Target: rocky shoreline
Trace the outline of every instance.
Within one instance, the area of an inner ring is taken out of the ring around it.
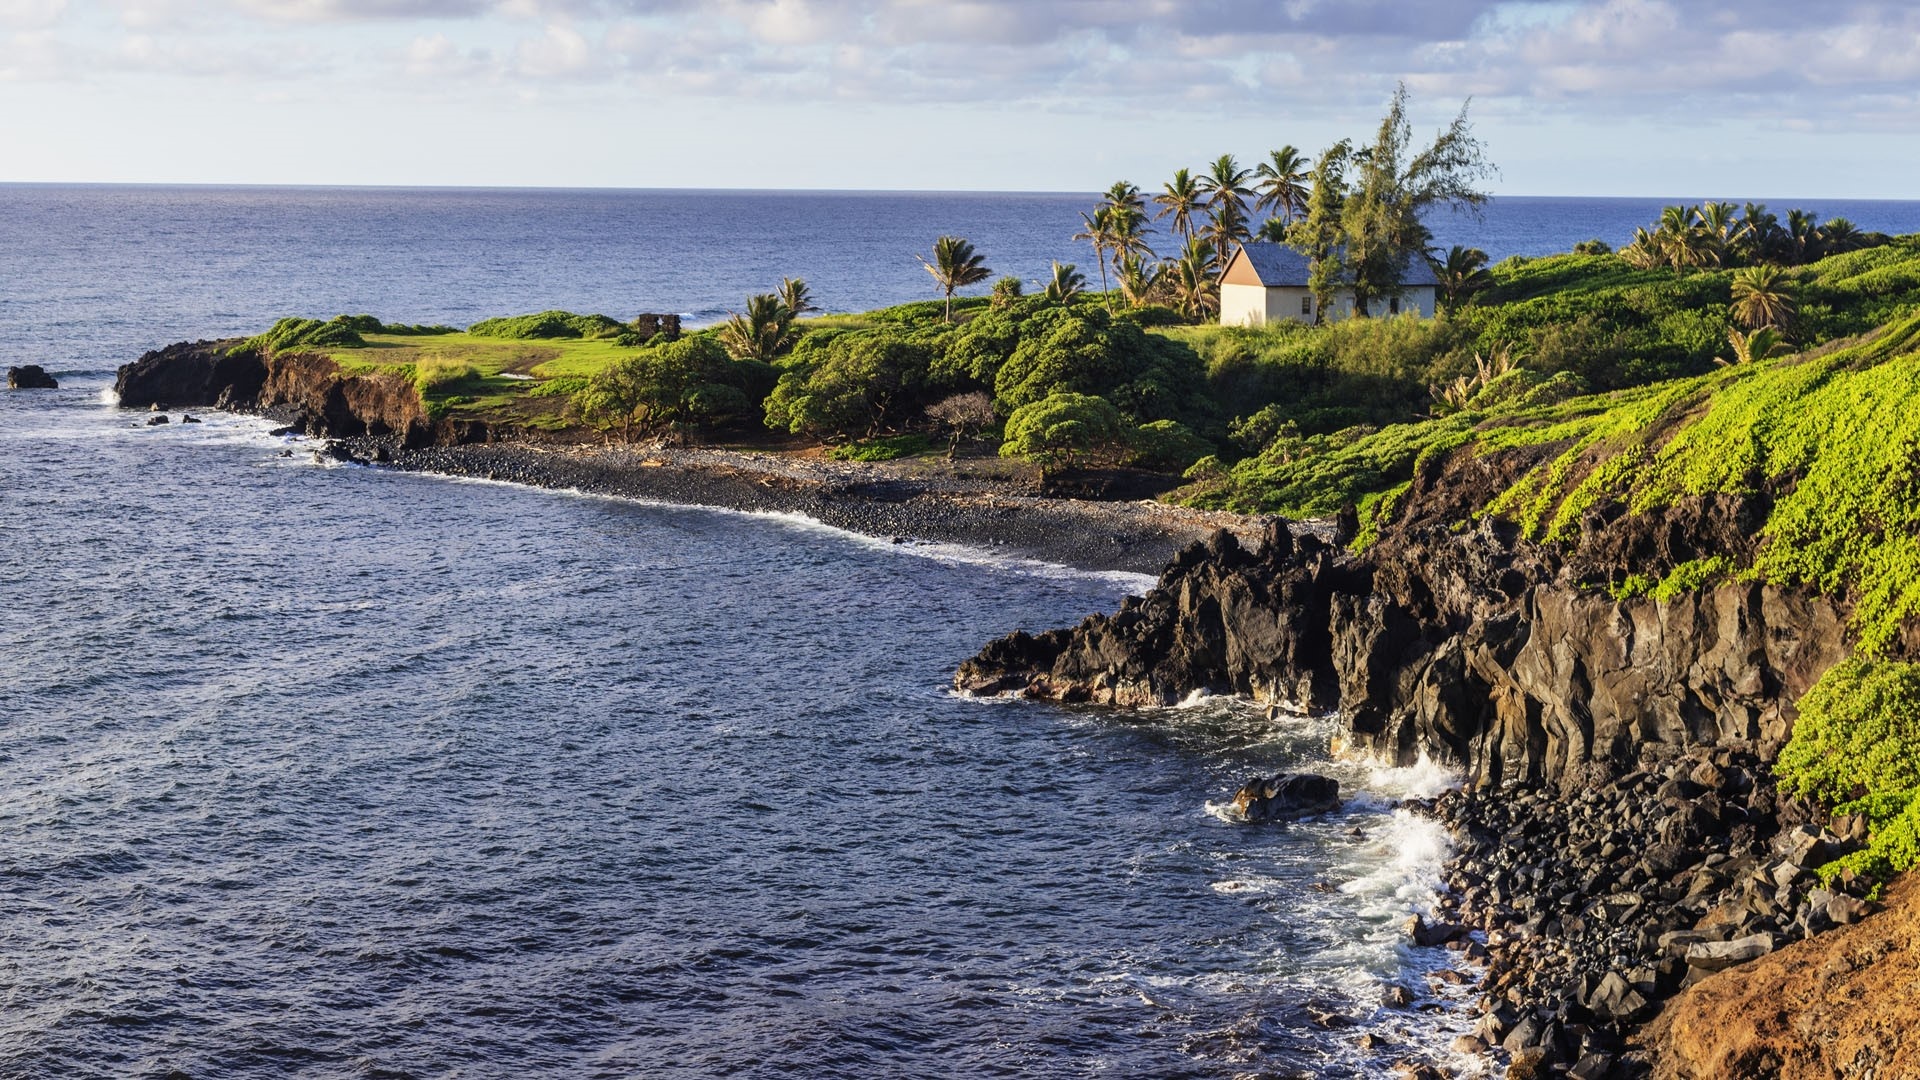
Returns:
[[[1020,485],[954,473],[916,476],[881,464],[841,463],[735,451],[657,445],[610,448],[547,446],[519,443],[476,444],[405,449],[359,439],[340,443],[346,456],[399,469],[695,506],[799,514],[830,526],[873,537],[905,541],[956,543],[1086,570],[1155,573],[1177,549],[1221,528],[1252,534],[1259,523],[1237,515],[1184,509],[1150,501],[1110,501],[1033,495]]]
[[[1768,767],[1750,749],[1733,746],[1678,748],[1650,746],[1635,769],[1609,782],[1574,791],[1458,788],[1421,807],[1444,821],[1457,840],[1437,924],[1417,929],[1429,942],[1457,940],[1476,930],[1487,948],[1477,1028],[1457,1049],[1497,1053],[1509,1062],[1515,1076],[1565,1074],[1583,1080],[1651,1076],[1657,1055],[1637,1034],[1670,998],[1716,974],[1871,913],[1867,882],[1848,878],[1823,887],[1812,871],[1865,839],[1864,821],[1843,819],[1823,828],[1814,808],[1782,797]]]
[[[654,444],[619,447],[586,446],[427,416],[411,384],[393,374],[349,375],[325,357],[293,353],[263,357],[235,347],[238,341],[177,342],[120,368],[114,390],[128,408],[214,408],[273,417],[294,431],[324,440],[322,454],[397,469],[695,506],[799,514],[838,528],[889,540],[960,543],[1082,569],[1154,573],[1182,546],[1224,528],[1252,538],[1259,524],[1240,515],[1190,510],[1150,501],[1041,496],[1027,480],[998,467],[930,466],[923,463],[842,463],[800,456]]]

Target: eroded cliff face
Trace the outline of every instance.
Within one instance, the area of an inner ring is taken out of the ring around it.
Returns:
[[[311,435],[328,437],[391,436],[401,445],[411,447],[491,440],[494,433],[481,424],[459,425],[429,418],[412,383],[395,373],[346,374],[330,357],[299,353],[264,355],[229,341],[180,343],[147,353],[136,362],[120,367],[114,386],[123,407],[201,407],[272,412]]]
[[[1392,525],[1358,558],[1274,523],[1255,554],[1224,533],[1182,552],[1147,596],[1069,630],[1002,638],[963,666],[955,677],[959,689],[1122,705],[1169,704],[1196,690],[1235,692],[1341,712],[1349,747],[1407,765],[1425,755],[1492,782],[1579,783],[1630,770],[1642,743],[1747,743],[1776,748],[1790,735],[1792,701],[1845,653],[1845,609],[1831,600],[1751,583],[1734,583],[1666,601],[1612,599],[1605,586],[1633,574],[1658,576],[1694,558],[1748,554],[1766,507],[1765,495],[1696,498],[1657,514],[1628,515],[1612,506],[1590,512],[1577,545],[1528,542],[1513,525],[1472,515],[1544,450],[1487,457],[1459,455],[1417,477]]]

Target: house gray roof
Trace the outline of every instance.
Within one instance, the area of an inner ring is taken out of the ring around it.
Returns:
[[[1308,282],[1310,262],[1305,254],[1286,244],[1268,241],[1252,241],[1241,246],[1261,283],[1269,287],[1305,287]],[[1437,286],[1438,282],[1429,263],[1423,258],[1409,258],[1402,274],[1402,285],[1411,287]]]

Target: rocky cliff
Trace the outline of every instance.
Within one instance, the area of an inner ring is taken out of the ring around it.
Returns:
[[[1273,522],[1256,552],[1223,533],[1181,552],[1147,595],[1069,629],[1001,638],[959,669],[955,686],[973,693],[1017,691],[1034,697],[1124,705],[1169,704],[1196,690],[1240,693],[1341,712],[1347,746],[1405,765],[1425,756],[1462,768],[1473,781],[1581,783],[1630,770],[1645,743],[1753,743],[1765,755],[1790,735],[1792,702],[1848,648],[1844,605],[1806,592],[1741,581],[1665,599],[1615,599],[1608,587],[1632,575],[1662,576],[1699,557],[1749,552],[1768,505],[1767,494],[1692,496],[1655,514],[1628,514],[1615,504],[1592,509],[1575,544],[1536,544],[1512,525],[1480,513],[1486,502],[1556,448],[1456,453],[1422,468],[1376,543],[1359,556]]]
[[[119,369],[114,387],[123,407],[209,407],[269,413],[287,418],[291,425],[312,435],[329,437],[388,436],[407,447],[489,440],[493,434],[482,425],[460,425],[430,419],[413,384],[395,372],[347,374],[329,357],[299,352],[267,354],[234,341],[202,341],[169,345]]]

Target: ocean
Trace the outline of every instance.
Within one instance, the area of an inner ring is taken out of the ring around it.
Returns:
[[[545,307],[712,316],[783,275],[806,276],[828,308],[857,309],[932,295],[912,253],[943,231],[970,235],[997,269],[1029,276],[1079,254],[1065,237],[1088,196],[301,190],[0,186],[0,360],[52,368],[63,389],[0,394],[0,1010],[0,1076],[375,1077],[888,1077],[920,1071],[1011,1077],[1381,1076],[1410,1052],[1441,1052],[1466,1023],[1457,992],[1426,978],[1446,955],[1407,948],[1400,925],[1432,898],[1446,838],[1395,802],[1446,784],[1438,769],[1382,770],[1326,759],[1330,718],[1281,717],[1221,698],[1131,714],[952,696],[950,672],[995,635],[1070,623],[1148,586],[1145,577],[1074,571],[957,547],[885,544],[793,519],[583,497],[317,462],[309,447],[244,416],[149,428],[107,401],[113,368],[170,340],[254,332],[278,315],[369,311],[394,320],[456,323]],[[1298,824],[1236,826],[1219,809],[1246,778],[1301,767],[1339,775],[1349,800],[1341,812]],[[1644,220],[1640,203],[1503,199],[1480,228],[1533,244],[1549,220],[1575,240]],[[1913,203],[1844,211],[1864,227],[1920,229]],[[1382,1004],[1395,985],[1416,994],[1411,1010]]]

